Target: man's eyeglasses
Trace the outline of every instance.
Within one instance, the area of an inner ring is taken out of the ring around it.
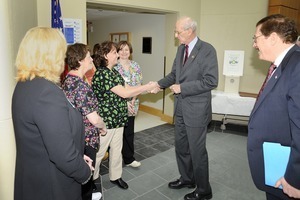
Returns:
[[[175,30],[174,33],[175,34],[179,35],[185,31],[187,30],[184,30],[180,32]]]
[[[264,36],[262,34],[258,36],[253,35],[255,36],[252,37],[254,43],[257,43],[257,38],[262,37],[260,36]]]

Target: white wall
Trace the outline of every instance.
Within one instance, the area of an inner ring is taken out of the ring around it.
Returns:
[[[0,40],[1,45],[0,52],[1,66],[0,83],[1,87],[0,90],[2,98],[1,97],[0,111],[1,109],[0,116],[0,161],[0,176],[1,180],[0,195],[0,199],[12,199],[13,195],[13,190],[12,186],[14,182],[14,177],[15,155],[15,144],[12,124],[11,111],[11,103],[12,89],[14,85],[14,82],[12,78],[13,72],[11,58],[11,45],[12,47],[11,38],[9,32],[10,25],[9,22],[8,2],[6,0],[1,4],[0,11],[0,33],[1,31]]]
[[[11,111],[11,105],[12,95],[15,85],[15,71],[16,71],[14,63],[19,44],[26,31],[30,28],[37,25],[36,4],[36,0],[28,0],[23,4],[17,1],[5,0],[1,0],[0,13],[0,45],[0,57],[1,63],[0,67],[1,71],[0,76],[0,92],[1,96],[0,107],[0,177],[0,200],[9,200],[13,199],[13,192],[16,151],[14,134]]]
[[[201,0],[201,17],[199,26],[200,30],[200,37],[205,40],[211,43],[217,49],[219,68],[219,83],[218,90],[224,90],[225,77],[223,73],[224,50],[241,50],[245,51],[244,66],[244,75],[240,79],[239,92],[257,93],[264,79],[269,64],[258,59],[257,51],[252,47],[253,43],[252,37],[255,31],[255,26],[257,21],[266,16],[268,5],[268,0],[253,0],[249,1],[245,0],[229,0],[225,1],[215,0]]]
[[[144,83],[151,81],[156,81],[163,77],[164,67],[165,45],[165,15],[149,14],[131,14],[121,17],[116,17],[103,20],[92,21],[93,31],[88,33],[89,46],[92,48],[95,43],[100,43],[106,40],[110,40],[109,33],[126,32],[131,32],[131,37],[130,41],[132,45],[133,49],[133,60],[139,63],[141,67],[143,75]],[[155,95],[149,94],[147,95],[140,95],[141,103],[148,106],[162,110],[163,99],[162,99],[161,95]],[[142,54],[142,37],[152,37],[152,54]]]

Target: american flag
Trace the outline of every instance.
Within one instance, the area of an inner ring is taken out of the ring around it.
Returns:
[[[52,2],[52,8],[51,6],[52,12],[51,11],[52,15],[52,22],[51,24],[52,28],[57,28],[63,32],[63,23],[62,18],[60,5],[59,0],[51,0]]]

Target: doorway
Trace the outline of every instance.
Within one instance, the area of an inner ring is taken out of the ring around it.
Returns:
[[[110,33],[129,32],[131,33],[131,41],[133,48],[133,59],[139,63],[143,72],[143,83],[160,80],[162,78],[171,71],[171,66],[176,53],[177,45],[173,36],[174,27],[177,17],[177,13],[168,11],[168,12],[140,8],[109,5],[104,5],[100,3],[87,3],[87,11],[88,34],[87,32],[88,43],[91,48],[97,42],[99,42],[110,39]],[[164,121],[172,123],[173,109],[173,99],[168,96],[166,99],[163,91],[155,95],[151,94],[140,95],[141,105],[141,110],[154,115],[161,117]],[[151,54],[147,53],[143,53],[143,38],[150,37],[152,38],[152,49]],[[166,114],[165,109],[168,105],[169,110]],[[92,21],[90,15],[94,15]],[[144,19],[144,23],[140,22]],[[88,12],[94,12],[92,14]]]

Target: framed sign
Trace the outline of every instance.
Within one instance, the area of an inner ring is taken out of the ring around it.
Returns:
[[[128,41],[128,34],[121,34],[119,40],[120,41]]]
[[[120,41],[129,41],[129,32],[122,32],[118,33],[110,33],[110,40],[116,43],[118,43]]]
[[[111,40],[116,43],[120,42],[119,41],[119,35],[115,34],[116,35],[112,35],[112,39]]]
[[[65,37],[68,45],[73,44],[78,42],[81,43],[82,41],[82,20],[80,19],[67,18],[63,18],[64,32]]]

